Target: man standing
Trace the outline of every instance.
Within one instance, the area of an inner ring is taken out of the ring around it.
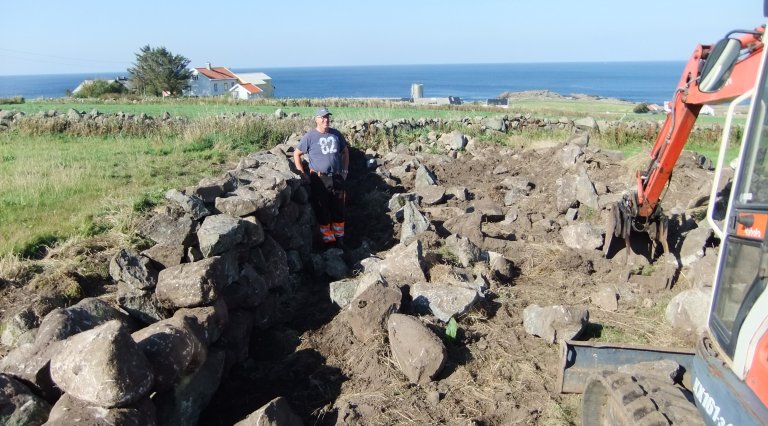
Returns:
[[[343,248],[344,226],[344,209],[346,196],[345,183],[348,174],[349,158],[349,153],[347,141],[339,131],[330,127],[331,112],[324,107],[317,110],[314,117],[316,127],[308,131],[301,139],[294,152],[294,163],[304,181],[310,181],[310,199],[318,221],[323,242],[327,245],[335,243]],[[302,156],[305,152],[308,156],[309,174],[308,176],[302,163]]]

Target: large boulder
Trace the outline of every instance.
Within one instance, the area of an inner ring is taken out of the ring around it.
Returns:
[[[177,308],[210,305],[217,299],[221,291],[229,282],[223,265],[224,261],[222,257],[216,256],[196,262],[184,264],[165,269],[159,273],[156,295],[161,304],[167,307]]]
[[[51,411],[46,426],[94,425],[131,425],[152,426],[157,425],[155,407],[149,398],[144,398],[132,405],[121,407],[106,408],[95,404],[80,400],[66,393],[56,402]]]
[[[78,334],[62,342],[57,353],[51,359],[51,376],[56,384],[67,393],[78,399],[107,408],[131,405],[146,397],[154,382],[154,376],[151,365],[124,326],[118,321],[111,321],[93,329]]]
[[[425,384],[433,380],[442,369],[447,359],[447,351],[441,340],[428,328],[416,318],[406,315],[394,313],[388,318],[387,327],[391,351],[401,370],[411,383]]]

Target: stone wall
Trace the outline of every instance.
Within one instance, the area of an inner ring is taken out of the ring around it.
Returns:
[[[38,327],[20,330],[10,342],[16,347],[0,361],[0,381],[12,384],[19,401],[30,402],[36,413],[18,413],[28,419],[45,418],[50,410],[49,424],[70,424],[101,416],[118,424],[193,424],[233,366],[248,357],[249,340],[254,327],[268,328],[277,317],[274,310],[279,294],[287,294],[299,278],[297,274],[312,263],[310,252],[313,242],[313,216],[306,191],[293,171],[284,145],[243,158],[237,168],[219,178],[203,180],[198,186],[167,192],[168,203],[140,221],[138,231],[152,246],[140,253],[124,248],[110,262],[109,273],[117,284],[117,292],[110,299],[88,298],[68,308],[56,308],[43,317]]]

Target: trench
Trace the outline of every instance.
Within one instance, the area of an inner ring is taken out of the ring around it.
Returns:
[[[318,278],[308,271],[302,271],[298,284],[280,294],[273,312],[279,319],[267,329],[254,328],[250,336],[248,359],[234,366],[222,380],[214,396],[199,418],[199,425],[233,425],[275,398],[281,396],[287,399],[294,412],[301,417],[305,424],[324,425],[336,424],[336,412],[328,409],[340,394],[343,382],[347,379],[339,368],[326,364],[325,356],[314,349],[299,348],[303,335],[318,329],[332,320],[340,310],[330,299],[328,292],[329,284],[332,280],[325,276]],[[368,167],[364,153],[353,148],[350,153],[350,175],[347,188],[345,243],[346,247],[344,258],[352,274],[356,264],[367,253],[371,255],[388,249],[395,244],[395,224],[387,213],[387,204],[394,190],[381,177]],[[314,238],[312,253],[321,253],[324,248],[318,238]]]

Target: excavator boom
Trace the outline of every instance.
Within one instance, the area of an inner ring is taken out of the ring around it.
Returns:
[[[703,105],[723,103],[735,99],[753,88],[764,46],[762,39],[765,32],[765,25],[751,31],[734,31],[741,36],[726,38],[714,45],[700,45],[695,48],[683,71],[666,118],[650,153],[651,159],[647,168],[637,173],[636,189],[623,194],[622,199],[613,205],[608,206],[609,218],[606,228],[606,236],[603,249],[606,256],[610,255],[614,238],[623,237],[626,246],[625,263],[631,250],[630,237],[633,230],[647,232],[652,239],[661,243],[665,253],[669,252],[667,241],[667,219],[660,205],[665,188],[671,178],[673,170],[690,135]]]
[[[701,75],[705,62],[714,47],[702,45],[697,46],[684,69],[671,105],[671,109],[658,135],[651,153],[651,161],[646,173],[638,173],[637,186],[637,197],[638,215],[644,217],[652,216],[660,201],[664,188],[669,180],[675,165],[689,137],[703,105],[721,103],[734,99],[752,88],[759,64],[760,54],[763,48],[762,38],[765,28],[761,27],[753,32],[745,34],[738,39],[741,55],[721,88],[715,91],[703,91],[701,85]]]

